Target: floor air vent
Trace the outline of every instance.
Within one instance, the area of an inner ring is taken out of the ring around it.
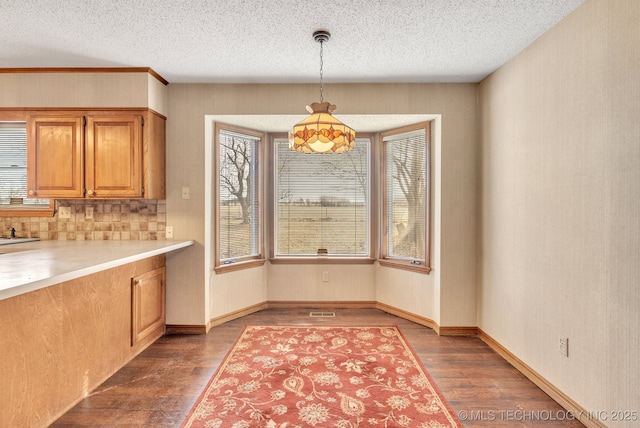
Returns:
[[[309,316],[312,317],[335,317],[335,312],[310,312]]]

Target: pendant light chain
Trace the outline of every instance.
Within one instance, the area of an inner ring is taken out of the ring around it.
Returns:
[[[315,41],[320,43],[320,101],[321,105],[324,101],[323,96],[323,74],[324,52],[324,42],[328,41],[330,37],[330,33],[325,30],[319,30],[313,33],[313,37]]]
[[[320,42],[320,101],[322,104],[323,100],[323,46],[324,40],[321,39]]]

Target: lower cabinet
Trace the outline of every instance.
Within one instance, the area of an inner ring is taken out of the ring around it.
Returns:
[[[131,342],[132,346],[148,336],[164,332],[165,328],[165,268],[161,267],[137,276],[133,277],[131,281],[132,311]]]
[[[45,428],[165,333],[165,255],[161,254],[87,275],[0,301],[0,349],[3,355],[0,367],[0,427]]]

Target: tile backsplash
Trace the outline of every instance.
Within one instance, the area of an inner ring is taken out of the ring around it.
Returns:
[[[7,229],[11,227],[15,228],[17,237],[39,238],[44,240],[166,240],[166,200],[91,200],[55,200],[56,211],[53,217],[0,217],[0,235],[8,235]],[[70,218],[60,218],[60,207],[69,207]]]

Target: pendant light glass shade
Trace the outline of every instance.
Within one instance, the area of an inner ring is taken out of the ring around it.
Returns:
[[[320,43],[320,102],[315,102],[306,107],[311,115],[295,125],[289,134],[289,146],[291,150],[306,153],[318,153],[325,154],[346,152],[354,147],[355,139],[355,131],[331,115],[336,110],[336,106],[323,100],[323,43],[329,40],[330,35],[328,31],[320,30],[313,34],[314,40]]]
[[[322,103],[313,103],[307,107],[311,115],[294,126],[290,134],[290,149],[305,153],[340,153],[345,152],[353,148],[355,140],[355,131],[332,116],[335,106],[326,101]]]

